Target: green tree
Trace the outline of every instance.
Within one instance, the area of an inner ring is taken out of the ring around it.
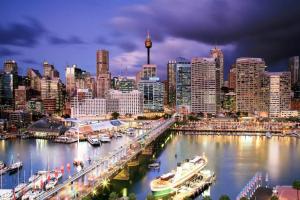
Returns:
[[[193,199],[189,197],[185,197],[184,200],[191,200]]]
[[[152,194],[148,194],[146,200],[155,200],[155,198]]]
[[[117,112],[114,112],[111,114],[113,120],[114,119],[119,119],[117,118],[121,115]]]
[[[225,195],[223,195],[218,199],[221,200],[230,200],[229,196]]]
[[[247,197],[244,197],[240,198],[240,200],[248,200],[248,198]]]
[[[134,193],[130,193],[128,197],[128,200],[136,200],[136,195]]]
[[[299,195],[300,185],[300,181],[299,180],[295,180],[292,185],[295,190],[296,188],[297,192],[297,199],[299,200]]]
[[[278,197],[274,195],[274,196],[271,197],[271,200],[279,200],[279,198]]]
[[[210,196],[205,196],[204,195],[203,200],[212,200]]]
[[[116,192],[112,192],[111,194],[110,192],[109,199],[110,200],[117,200],[118,198],[118,194]]]

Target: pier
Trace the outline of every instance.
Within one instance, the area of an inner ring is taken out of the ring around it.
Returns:
[[[100,185],[104,181],[109,179],[114,176],[123,169],[124,169],[128,162],[132,160],[139,154],[144,151],[146,147],[154,141],[175,122],[175,118],[172,117],[166,120],[160,120],[159,124],[141,135],[137,137],[129,144],[127,144],[117,149],[116,149],[107,156],[93,162],[88,166],[83,168],[83,169],[52,189],[41,194],[36,199],[40,200],[47,199],[57,196],[60,197],[59,192],[69,188],[66,186],[72,186],[76,180],[91,174],[94,176],[92,180],[88,180],[90,186],[84,192],[80,193],[76,193],[72,198],[80,199],[85,196],[92,192],[92,189]]]

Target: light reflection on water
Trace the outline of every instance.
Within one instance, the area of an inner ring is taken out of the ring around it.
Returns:
[[[218,199],[220,195],[227,194],[233,199],[258,170],[264,173],[268,172],[270,181],[273,186],[278,184],[285,185],[291,184],[294,179],[300,179],[300,146],[299,139],[291,138],[284,138],[272,137],[270,140],[264,137],[236,136],[203,136],[181,135],[177,135],[166,144],[163,151],[158,158],[161,162],[161,166],[159,171],[148,171],[145,176],[141,177],[136,182],[127,185],[129,193],[133,192],[137,194],[138,199],[144,199],[151,192],[149,187],[150,181],[162,174],[166,173],[175,168],[177,163],[187,158],[190,158],[196,155],[201,155],[204,151],[209,160],[208,164],[206,168],[215,172],[217,176],[217,181],[210,189],[212,199]],[[177,158],[173,155],[177,154]]]

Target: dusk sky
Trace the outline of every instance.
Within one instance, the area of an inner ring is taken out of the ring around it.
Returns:
[[[126,66],[130,75],[134,75],[146,61],[146,50],[143,43],[148,29],[152,37],[153,45],[151,52],[152,63],[157,64],[160,77],[166,79],[166,65],[168,60],[181,56],[189,59],[195,56],[208,56],[210,49],[216,45],[224,51],[226,74],[237,57],[260,57],[265,58],[269,71],[287,70],[287,61],[288,57],[300,54],[300,0],[235,0],[147,0],[48,0],[1,0],[0,5],[0,62],[2,66],[5,59],[13,59],[18,62],[19,72],[24,74],[29,66],[38,69],[42,72],[42,62],[46,60],[54,65],[60,71],[63,81],[66,64],[76,64],[80,67],[95,74],[96,68],[96,49],[107,49],[110,53],[110,71],[115,75],[124,74]]]

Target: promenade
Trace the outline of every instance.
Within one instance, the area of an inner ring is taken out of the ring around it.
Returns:
[[[93,192],[94,188],[100,185],[107,184],[107,182],[113,175],[117,174],[120,170],[124,168],[127,163],[134,158],[140,153],[152,142],[166,130],[176,121],[173,117],[166,120],[160,120],[158,124],[154,127],[147,131],[141,135],[133,139],[130,143],[118,148],[114,150],[104,157],[104,156],[93,162],[88,166],[83,168],[83,169],[52,189],[48,191],[43,193],[37,197],[38,200],[49,199],[80,199],[88,194]]]

